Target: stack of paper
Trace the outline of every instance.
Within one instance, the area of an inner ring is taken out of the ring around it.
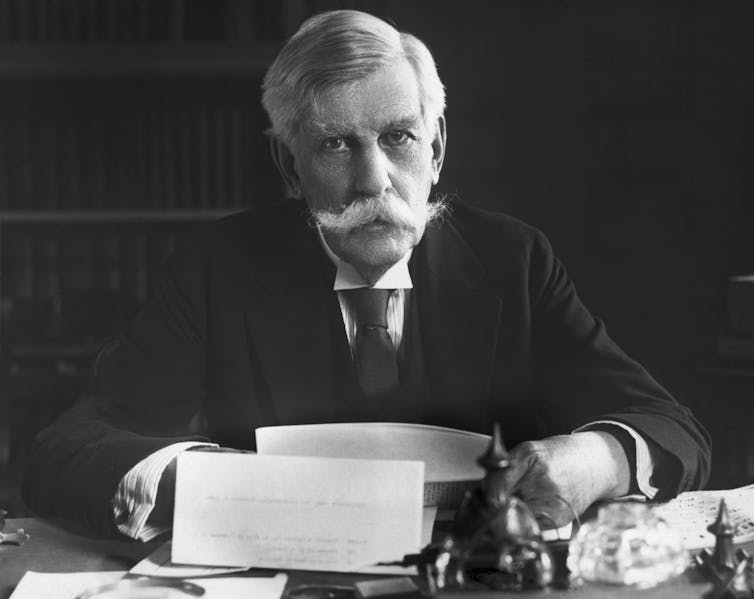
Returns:
[[[425,480],[429,482],[480,480],[485,473],[477,464],[477,459],[487,448],[490,438],[486,435],[444,427],[404,423],[388,423],[369,422],[365,423],[342,423],[264,427],[255,430],[258,454],[397,460],[417,460],[425,462]]]
[[[477,459],[488,447],[490,436],[444,427],[403,423],[368,423],[343,423],[265,427],[256,429],[257,450],[261,454],[395,460],[419,460],[425,463],[424,505],[438,505],[442,508],[457,508],[463,495],[463,491],[484,476],[484,471],[477,464]]]
[[[422,509],[423,505],[440,505],[455,491],[454,508],[460,501],[459,488],[482,479],[484,472],[475,461],[488,448],[489,436],[441,427],[394,423],[352,423],[270,427],[256,430],[258,454],[186,452],[178,457],[175,509],[171,558],[175,564],[187,564],[339,571],[363,571],[377,563],[399,561],[405,554],[418,552],[430,539],[434,511]],[[426,483],[435,486],[435,496],[427,502]]]

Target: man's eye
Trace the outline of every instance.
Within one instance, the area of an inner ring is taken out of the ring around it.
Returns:
[[[399,146],[404,144],[408,142],[412,137],[408,132],[399,130],[391,131],[387,133],[383,136],[388,145],[395,146]]]
[[[326,150],[332,151],[345,149],[346,145],[345,139],[341,137],[329,137],[324,139],[322,143],[322,148]]]

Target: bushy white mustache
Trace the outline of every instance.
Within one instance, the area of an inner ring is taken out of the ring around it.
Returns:
[[[357,228],[376,221],[381,221],[403,229],[416,229],[422,224],[431,222],[442,215],[447,210],[446,205],[443,201],[427,202],[420,213],[415,213],[406,202],[399,199],[393,199],[386,197],[371,197],[352,202],[342,210],[335,212],[320,210],[310,211],[315,223],[325,232],[336,234],[347,233]]]

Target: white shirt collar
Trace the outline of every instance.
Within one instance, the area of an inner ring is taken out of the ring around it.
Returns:
[[[333,287],[333,291],[370,287],[353,266],[340,258],[334,253],[325,240],[320,228],[316,227],[324,251],[336,267],[337,271]],[[412,289],[413,285],[408,268],[408,263],[413,251],[409,250],[406,255],[388,269],[372,287],[379,289]]]

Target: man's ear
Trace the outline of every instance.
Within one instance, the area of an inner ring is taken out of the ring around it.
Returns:
[[[440,172],[444,161],[447,136],[446,129],[446,122],[443,115],[440,115],[435,124],[435,132],[432,144],[433,156],[432,160],[433,176],[433,184],[437,184],[439,180]]]
[[[287,197],[291,197],[297,199],[301,199],[301,190],[300,179],[296,169],[294,156],[287,144],[286,144],[276,136],[270,137],[270,148],[272,159],[285,184]]]

